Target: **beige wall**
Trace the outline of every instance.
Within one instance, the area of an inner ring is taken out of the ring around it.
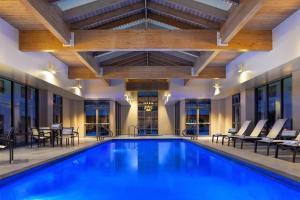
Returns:
[[[127,106],[122,105],[121,108],[121,134],[127,134],[125,135],[132,134],[133,134],[133,128],[132,128],[129,130],[128,131],[129,126],[137,126],[138,121],[137,119],[138,115],[137,113],[138,109],[137,104],[137,93],[135,92],[134,91],[131,95],[134,100],[130,102],[130,106],[125,105]]]
[[[174,135],[175,133],[175,105],[165,105],[165,103],[163,99],[163,95],[165,95],[161,92],[159,92],[158,105],[158,131],[160,135]]]
[[[225,129],[225,122],[224,124],[225,118],[225,99],[219,99],[217,100],[212,100],[211,103],[210,125],[210,135],[218,133],[224,133]]]

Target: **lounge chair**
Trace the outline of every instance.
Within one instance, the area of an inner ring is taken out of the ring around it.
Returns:
[[[276,144],[279,143],[284,142],[281,140],[275,140],[281,132],[287,120],[288,119],[278,119],[275,123],[272,128],[269,132],[267,136],[255,141],[254,152],[257,153],[257,148],[259,144],[266,145],[267,147],[267,155],[269,155],[269,151],[271,146]]]
[[[212,137],[212,144],[214,142],[214,138],[216,138],[216,143],[218,143],[218,141],[219,137],[223,137],[224,135],[224,137],[228,135],[229,134],[232,134],[233,135],[237,133],[237,130],[235,128],[231,128],[228,130],[228,134],[222,134],[223,133],[213,134]]]
[[[262,138],[260,137],[259,137],[267,121],[268,120],[260,120],[256,125],[255,127],[249,136],[244,135],[236,137],[233,138],[234,145],[233,145],[235,148],[237,140],[238,141],[241,141],[241,145],[240,148],[243,149],[243,146],[244,142],[256,142],[254,141],[259,140]]]
[[[234,139],[235,137],[239,137],[240,136],[245,135],[249,128],[251,123],[251,120],[248,120],[244,121],[244,122],[241,127],[237,134],[233,135],[234,134],[229,134],[225,136],[222,136],[222,145],[224,145],[224,140],[227,139],[228,141],[228,146],[230,145],[230,141]]]
[[[292,152],[293,154],[293,162],[295,162],[296,158],[296,154],[297,152],[300,148],[300,133],[299,133],[295,140],[287,140],[282,143],[279,143],[276,145],[275,158],[278,158],[279,149],[286,150],[288,150]]]

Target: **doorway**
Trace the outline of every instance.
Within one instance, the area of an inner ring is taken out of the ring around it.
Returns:
[[[210,100],[186,100],[185,104],[186,108],[185,107],[186,113],[186,126],[187,134],[196,135],[209,135],[210,129],[210,112],[211,104]]]
[[[104,136],[109,134],[110,125],[109,120],[110,106],[109,101],[105,101],[101,100],[102,101],[96,100],[86,100],[84,104],[85,112],[85,124],[86,136]]]

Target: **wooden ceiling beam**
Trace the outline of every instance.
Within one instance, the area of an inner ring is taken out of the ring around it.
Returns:
[[[96,24],[95,26],[97,26],[97,23],[101,22],[101,24],[103,24],[108,21],[114,18],[126,15],[127,16],[131,13],[137,13],[137,12],[142,10],[146,8],[145,7],[144,3],[140,2],[135,4],[126,6],[127,7],[122,7],[112,11],[106,13],[91,17],[75,23],[72,23],[71,26],[72,29],[83,29],[88,26],[93,26],[91,25]]]
[[[58,8],[48,3],[47,1],[43,0],[21,0],[21,1],[31,13],[33,13],[42,24],[63,44],[69,44],[71,39],[71,31],[70,33],[69,25],[63,20],[62,15],[62,14]]]
[[[99,66],[94,58],[91,54],[84,52],[75,52],[76,55],[83,64],[96,76],[100,75],[99,72]]]
[[[126,90],[129,91],[152,91],[165,90],[169,90],[169,84],[168,80],[165,79],[161,80],[162,79],[157,80],[153,79],[155,80],[150,79],[146,80],[142,79],[143,80],[139,80],[133,79],[135,80],[128,80],[126,83]]]
[[[128,67],[120,66],[115,66],[111,67],[107,67],[103,68],[103,77],[96,77],[94,73],[92,73],[89,69],[82,67],[69,67],[68,72],[68,79],[96,79],[100,78],[107,79],[167,79],[176,78],[183,79],[205,79],[218,78],[222,79],[226,78],[226,67],[208,67],[203,70],[198,76],[191,76],[191,67],[187,66],[126,66]]]
[[[158,4],[151,2],[150,1],[147,5],[147,8],[151,10],[151,11],[158,12],[163,15],[164,14],[170,15],[192,23],[200,25],[203,27],[211,29],[219,29],[219,24],[215,22],[199,17],[196,16],[182,11],[171,8]]]
[[[90,13],[92,13],[96,11],[113,5],[113,4],[117,4],[123,2],[122,0],[98,0],[90,3],[84,4],[83,5],[72,8],[63,12],[64,18],[69,20],[75,17],[81,17],[85,16]]]
[[[265,0],[252,0],[250,1],[242,1],[242,3],[235,9],[230,13],[229,17],[226,21],[221,28],[220,33],[221,38],[223,43],[228,43],[251,19],[262,7]]]
[[[217,31],[209,30],[153,30],[150,29],[146,30],[83,30],[75,31],[75,43],[74,47],[63,47],[61,42],[54,37],[49,31],[20,31],[19,38],[19,50],[28,52],[39,51],[49,52],[62,50],[63,51],[79,51],[83,52],[92,51],[213,51],[217,50],[248,51],[267,51],[272,49],[272,31],[241,31],[232,39],[228,46],[218,46],[216,40]]]
[[[218,55],[219,51],[213,51],[211,52],[206,52],[200,55],[197,59],[194,65],[194,72],[192,72],[196,75],[200,74],[202,70],[203,71],[206,68],[213,59]]]
[[[193,9],[205,14],[219,19],[224,21],[227,19],[228,13],[225,11],[209,5],[192,0],[167,0],[168,2],[184,6],[185,7]]]
[[[238,8],[233,9],[228,18],[221,28],[220,33],[222,43],[226,44],[232,41],[237,34],[238,36],[238,34],[248,21],[259,11],[263,4],[264,0],[252,0],[250,1],[241,1],[243,2],[236,7]],[[198,58],[194,66],[194,71],[196,75],[200,73],[207,66],[208,66],[211,61],[218,55],[220,51],[215,51],[213,52],[207,52],[203,55]]]

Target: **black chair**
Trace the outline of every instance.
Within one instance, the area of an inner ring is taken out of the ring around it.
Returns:
[[[47,140],[50,140],[50,136],[45,134],[43,131],[36,128],[31,128],[31,149],[33,145],[33,143],[34,139],[37,143],[37,146],[40,147],[40,144],[43,143],[45,147]]]
[[[12,127],[10,128],[9,129],[7,134],[4,134],[4,136],[0,137],[0,149],[10,148],[9,149],[9,162],[10,164],[13,163],[14,157],[14,144],[15,140],[14,133],[14,128]]]
[[[78,144],[79,146],[79,127],[77,127],[76,131],[73,131],[73,135],[71,135],[71,142],[74,147],[75,143],[74,141],[77,136]]]
[[[57,140],[61,141],[60,142],[60,146],[62,146],[63,140],[65,137],[66,141],[66,146],[70,144],[70,138],[72,141],[72,137],[74,134],[74,128],[72,127],[63,127],[61,131],[61,132],[62,133],[57,136]]]

